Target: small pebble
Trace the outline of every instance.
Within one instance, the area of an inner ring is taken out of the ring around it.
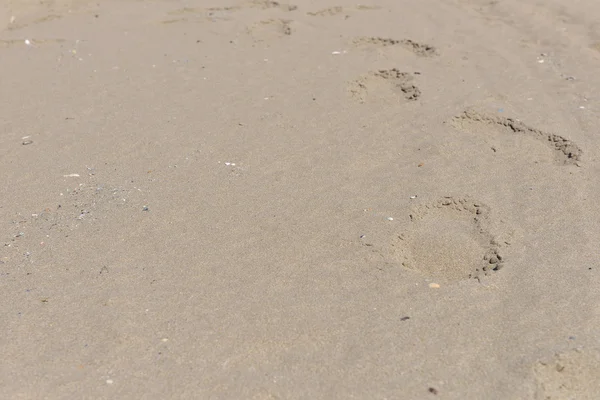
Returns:
[[[33,141],[31,140],[24,140],[22,143],[22,145],[29,145],[33,143]]]
[[[492,264],[497,264],[499,260],[498,260],[497,256],[492,256],[491,258],[490,256],[489,263]]]
[[[440,288],[440,285],[436,283],[430,283],[429,286],[431,288]]]
[[[393,221],[393,217],[388,217],[387,220],[389,221]]]

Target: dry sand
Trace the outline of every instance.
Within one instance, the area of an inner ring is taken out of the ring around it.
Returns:
[[[360,5],[344,0],[240,1],[11,1],[0,6],[0,169],[2,173],[0,280],[1,336],[0,398],[12,399],[597,399],[600,392],[600,101],[600,38],[598,1],[524,0],[372,0]]]

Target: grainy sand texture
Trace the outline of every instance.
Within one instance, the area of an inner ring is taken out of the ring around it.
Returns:
[[[366,0],[360,4],[347,0],[196,0],[6,0],[0,8],[0,399],[519,399],[600,399],[600,41],[598,0]]]

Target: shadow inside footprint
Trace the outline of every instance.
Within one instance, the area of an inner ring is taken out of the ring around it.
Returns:
[[[411,216],[411,224],[408,230],[397,237],[392,245],[395,258],[405,267],[439,280],[452,281],[478,277],[500,270],[503,266],[503,261],[498,244],[493,236],[487,229],[489,222],[489,211],[486,206],[468,199],[458,199],[447,197],[435,203],[420,207]]]

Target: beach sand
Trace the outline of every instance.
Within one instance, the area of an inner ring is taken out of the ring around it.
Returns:
[[[0,398],[11,399],[597,399],[600,392],[600,97],[600,38],[598,1],[522,0],[370,0],[360,5],[347,0],[237,1],[12,1],[0,6],[0,168],[1,172],[0,250]]]

